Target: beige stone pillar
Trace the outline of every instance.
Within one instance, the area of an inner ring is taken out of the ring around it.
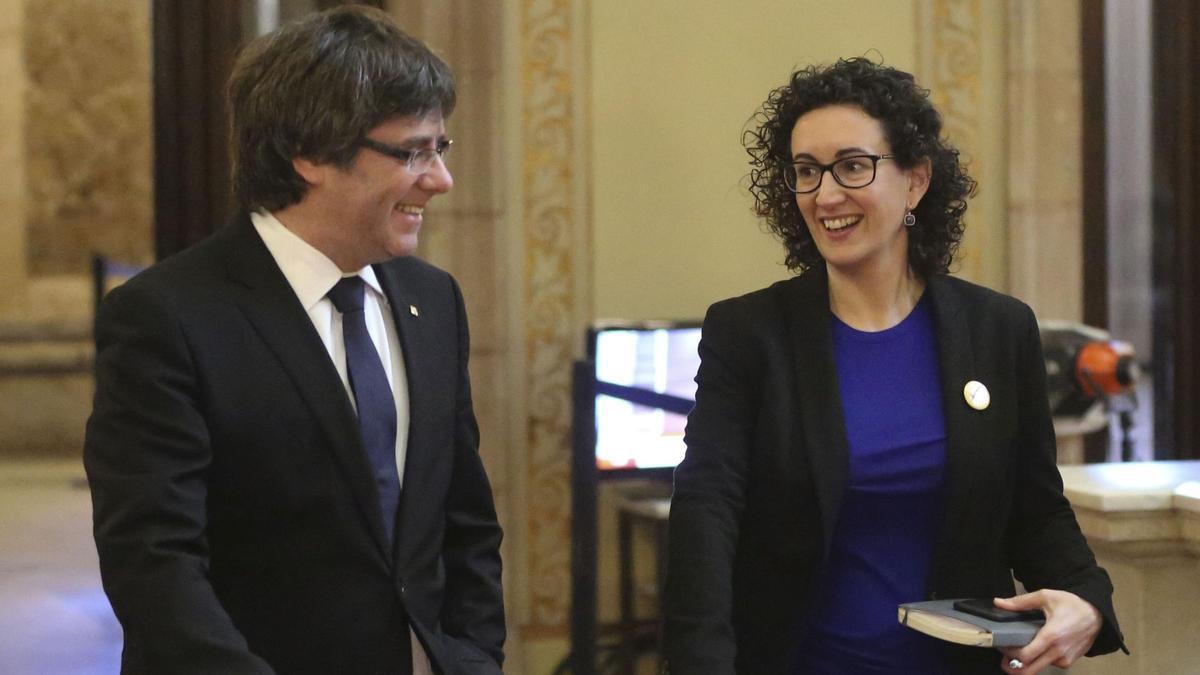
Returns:
[[[1082,268],[1083,206],[1082,181],[1082,81],[1080,58],[1080,9],[1078,1],[1034,2],[1011,0],[1007,4],[1008,50],[1007,77],[1008,185],[1007,214],[1008,292],[1031,305],[1039,319],[1082,320],[1083,280]],[[1059,464],[1076,464],[1083,461],[1083,436],[1059,437]]]
[[[0,174],[4,175],[0,183],[0,287],[5,290],[0,295],[0,321],[19,312],[25,305],[26,276],[25,199],[25,154],[24,150],[26,77],[23,61],[24,0],[0,0],[0,85],[5,93],[0,98]]]
[[[456,182],[451,193],[431,203],[426,227],[422,229],[419,256],[453,273],[463,291],[471,326],[471,365],[475,404],[483,439],[481,450],[502,511],[508,497],[507,444],[505,440],[510,417],[504,409],[509,319],[505,289],[508,268],[503,243],[508,236],[500,220],[502,199],[500,162],[500,109],[497,101],[501,36],[495,29],[502,11],[499,4],[455,0],[451,1],[394,3],[390,11],[404,29],[423,40],[450,65],[455,75],[458,92],[458,106],[447,123],[447,133],[455,142],[446,162]]]
[[[1082,139],[1080,37],[1080,11],[1078,2],[1024,2],[1017,0],[1008,3],[1008,185],[1008,286],[1012,294],[1030,304],[1041,319],[1081,320],[1082,316]]]
[[[582,0],[520,0],[505,34],[513,37],[513,77],[509,78],[506,134],[510,203],[505,212],[509,229],[517,238],[509,248],[510,259],[521,272],[518,284],[509,284],[519,323],[513,335],[520,335],[520,426],[512,436],[523,452],[519,488],[526,502],[522,564],[525,589],[521,610],[521,628],[529,653],[526,672],[550,672],[564,649],[569,619],[570,575],[570,485],[571,361],[582,354],[584,327],[591,317],[592,284],[589,252],[592,241],[589,213],[591,156],[586,134],[589,113],[588,8]]]
[[[1200,461],[1099,464],[1061,468],[1065,491],[1076,512],[1081,527],[1102,566],[1109,572],[1115,588],[1114,603],[1131,656],[1115,655],[1080,661],[1069,672],[1084,675],[1151,675],[1200,672],[1200,652],[1194,643],[1200,631],[1200,526]]]
[[[539,583],[528,556],[531,498],[523,493],[529,453],[525,441],[525,332],[522,322],[524,243],[519,208],[522,187],[520,131],[519,83],[510,82],[516,72],[511,54],[519,40],[513,25],[522,10],[516,0],[495,3],[472,0],[399,0],[388,3],[389,11],[406,31],[420,38],[451,65],[458,84],[458,106],[446,126],[455,143],[447,162],[456,182],[452,192],[431,204],[418,255],[451,272],[461,284],[471,323],[471,371],[475,408],[481,431],[481,453],[495,493],[499,518],[506,535],[502,550],[509,633],[506,649],[506,669],[512,672],[548,672],[551,668],[530,664],[524,630],[532,586]],[[565,548],[565,536],[546,542],[560,550]]]
[[[979,191],[971,201],[965,219],[966,229],[952,273],[1002,292],[1010,292],[1007,283],[1007,202],[1005,138],[1005,109],[1003,93],[998,83],[1003,82],[1006,43],[1005,4],[980,0],[917,0],[917,81],[928,90],[943,119],[943,133],[960,152],[969,173],[979,184]]]

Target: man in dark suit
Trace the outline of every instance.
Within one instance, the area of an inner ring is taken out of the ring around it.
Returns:
[[[453,78],[446,64],[377,11],[356,6],[317,14],[255,41],[242,52],[230,80],[229,97],[235,188],[247,214],[206,241],[153,267],[109,294],[97,318],[97,390],[85,448],[103,583],[124,629],[123,673],[499,673],[505,632],[501,588],[500,533],[489,484],[480,460],[467,368],[468,338],[462,295],[450,275],[411,257],[428,202],[451,188],[444,121],[456,103]]]

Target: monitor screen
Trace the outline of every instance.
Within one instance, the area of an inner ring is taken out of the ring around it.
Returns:
[[[597,468],[603,472],[672,468],[684,457],[683,436],[687,412],[694,401],[696,386],[694,379],[699,363],[697,350],[701,331],[698,322],[677,322],[610,325],[593,328],[589,355],[595,365],[596,390],[595,409]]]

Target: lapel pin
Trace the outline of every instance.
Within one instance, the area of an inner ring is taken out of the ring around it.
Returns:
[[[409,307],[410,314],[414,316],[414,317],[418,317],[419,316],[419,312],[416,306],[410,304]]]
[[[990,401],[990,394],[985,385],[978,381],[972,380],[966,384],[963,391],[965,400],[970,407],[976,410],[981,411],[989,407]]]

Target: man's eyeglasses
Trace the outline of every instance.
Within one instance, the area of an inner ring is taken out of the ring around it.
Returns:
[[[425,174],[432,166],[435,158],[440,157],[444,159],[454,141],[450,139],[441,139],[435,148],[405,149],[387,144],[368,138],[364,138],[358,142],[360,146],[390,157],[404,163],[410,172],[416,174]]]
[[[851,189],[866,187],[874,181],[878,160],[893,159],[895,155],[855,155],[842,158],[830,164],[823,164],[812,162],[797,162],[784,166],[783,172],[785,183],[790,190],[799,194],[807,194],[815,191],[819,188],[825,172],[829,171],[837,183],[843,187]]]

